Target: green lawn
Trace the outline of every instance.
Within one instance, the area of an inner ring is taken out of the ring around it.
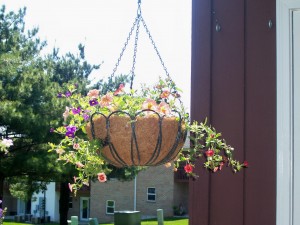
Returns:
[[[188,219],[186,218],[166,218],[164,221],[164,225],[188,225]],[[148,220],[143,220],[141,224],[144,225],[157,225],[157,220],[155,219],[150,219]],[[110,224],[106,223],[105,224],[99,223],[102,225],[113,225],[113,223],[108,223]]]
[[[188,219],[186,218],[166,218],[164,222],[164,225],[188,225]],[[148,220],[144,220],[142,221],[142,225],[157,225],[157,220],[155,219],[150,219]],[[19,223],[12,221],[4,221],[3,225],[28,225],[28,223]],[[46,224],[41,224],[44,225],[60,225],[56,223],[44,223]],[[104,223],[106,224],[100,223],[102,225],[113,225],[113,223]]]

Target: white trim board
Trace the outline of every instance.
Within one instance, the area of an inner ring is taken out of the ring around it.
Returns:
[[[277,189],[276,224],[279,225],[298,225],[300,222],[296,216],[297,212],[294,212],[295,207],[299,207],[295,204],[295,185],[298,182],[295,182],[294,152],[294,103],[294,63],[293,26],[293,12],[300,10],[300,0],[289,1],[277,0],[276,4],[277,24],[277,105]]]

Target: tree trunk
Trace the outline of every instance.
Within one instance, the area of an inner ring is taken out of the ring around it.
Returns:
[[[69,202],[70,192],[68,185],[69,184],[65,182],[61,182],[60,185],[60,196],[59,205],[60,221],[60,225],[68,225],[67,221],[68,219]]]

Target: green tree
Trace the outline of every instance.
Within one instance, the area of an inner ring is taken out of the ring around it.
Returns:
[[[15,196],[25,200],[30,198],[33,192],[41,187],[34,182],[39,181],[47,182],[55,181],[60,183],[61,197],[60,202],[61,224],[67,224],[68,202],[69,191],[68,184],[76,173],[75,167],[58,164],[56,154],[48,152],[48,141],[55,142],[55,135],[49,132],[51,127],[57,127],[62,121],[62,115],[64,111],[65,101],[57,96],[65,88],[67,83],[78,84],[79,92],[87,93],[87,87],[90,83],[88,78],[92,71],[99,69],[100,65],[90,65],[85,59],[84,45],[78,44],[79,53],[75,55],[70,53],[60,56],[58,48],[54,48],[52,53],[45,56],[41,56],[41,52],[46,45],[46,41],[41,41],[38,37],[38,28],[25,31],[25,25],[24,18],[26,14],[26,8],[20,9],[17,13],[11,12],[6,13],[4,5],[0,9],[0,137],[14,137],[14,146],[9,150],[9,154],[0,153],[0,199],[2,199],[4,179],[9,179],[12,191]],[[117,89],[120,84],[129,82],[128,76],[123,75],[110,78],[106,81],[102,80],[90,87],[100,89],[104,93]],[[139,170],[130,168],[122,170],[113,168],[113,175],[125,180],[132,179]]]
[[[78,83],[80,90],[84,91],[89,83],[88,76],[94,69],[98,69],[100,65],[90,65],[84,58],[84,46],[79,44],[79,55],[68,53],[63,56],[58,56],[59,49],[53,49],[53,53],[46,56],[41,56],[41,50],[46,46],[46,42],[43,42],[37,37],[38,31],[37,27],[31,30],[25,31],[24,17],[26,13],[26,9],[21,9],[16,13],[12,12],[6,13],[4,5],[0,10],[0,137],[14,137],[14,146],[9,150],[9,154],[0,153],[0,200],[3,196],[3,187],[4,179],[13,177],[20,181],[21,177],[27,176],[33,181],[56,181],[60,179],[64,180],[67,173],[69,178],[75,172],[73,168],[64,167],[56,162],[56,154],[49,154],[47,142],[55,137],[48,130],[53,126],[55,126],[61,122],[63,107],[63,101],[57,98],[57,93],[62,90],[62,84],[68,82]],[[16,183],[15,189],[22,189]],[[17,192],[19,196],[22,194]]]

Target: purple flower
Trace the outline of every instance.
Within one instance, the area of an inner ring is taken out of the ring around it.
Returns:
[[[72,113],[75,114],[80,114],[81,110],[81,108],[79,107],[75,108],[72,108]]]
[[[60,91],[57,95],[57,98],[62,98],[62,93]]]
[[[77,129],[76,126],[70,125],[66,127],[67,132],[70,132],[75,133]]]
[[[50,133],[53,133],[54,132],[54,128],[50,128]]]
[[[98,101],[95,99],[93,99],[89,101],[90,106],[93,106],[98,104]]]
[[[72,138],[76,137],[75,136],[76,128],[77,130],[76,126],[75,126],[70,125],[66,127],[67,132],[66,132],[65,136]]]
[[[67,91],[65,94],[66,97],[70,97],[72,95],[70,91]]]
[[[65,135],[70,138],[74,138],[75,136],[75,134],[73,132],[67,131]]]
[[[89,115],[87,114],[83,114],[83,117],[85,121],[88,121],[89,119]]]

